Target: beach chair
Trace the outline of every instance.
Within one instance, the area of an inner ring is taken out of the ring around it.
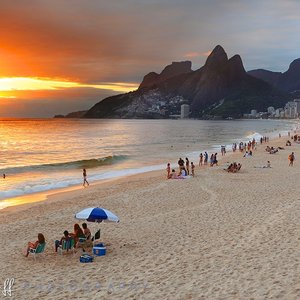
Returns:
[[[92,238],[92,242],[94,242],[94,243],[98,240],[100,239],[101,233],[100,229],[99,229]]]
[[[70,252],[69,251],[73,253],[74,256],[75,252],[75,242],[73,238],[72,237],[69,241],[63,240],[62,244],[58,246],[57,250],[60,255],[61,253],[61,256],[64,252],[66,253]]]
[[[45,249],[46,243],[41,243],[43,244],[38,244],[36,248],[29,248],[29,255],[33,255],[34,259],[36,260],[37,255],[38,256],[42,256],[43,254]]]

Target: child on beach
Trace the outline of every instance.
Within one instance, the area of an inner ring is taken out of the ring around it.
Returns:
[[[56,240],[55,243],[55,252],[57,252],[59,246],[63,244],[64,240],[65,241],[67,242],[71,240],[71,236],[70,236],[68,231],[66,230],[65,230],[61,239],[60,240]]]
[[[167,163],[167,169],[166,167],[167,173],[167,179],[170,179],[171,177],[171,172],[170,163]]]
[[[191,162],[191,171],[193,178],[195,174],[194,172],[195,166],[193,163],[193,162]]]

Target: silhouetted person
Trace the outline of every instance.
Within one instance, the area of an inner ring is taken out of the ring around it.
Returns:
[[[85,184],[89,185],[89,184],[87,180],[87,176],[86,169],[83,169],[83,186],[85,186]]]

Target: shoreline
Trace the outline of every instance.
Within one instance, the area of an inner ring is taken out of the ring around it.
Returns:
[[[204,144],[195,150],[191,150],[187,147],[177,148],[175,152],[171,151],[170,155],[163,155],[167,157],[162,163],[158,160],[146,162],[144,166],[142,163],[133,165],[129,164],[123,168],[118,165],[112,165],[111,171],[106,174],[107,170],[99,168],[94,171],[91,168],[88,180],[94,183],[99,183],[103,181],[116,179],[124,177],[128,177],[132,174],[140,174],[149,172],[153,169],[164,170],[167,162],[177,161],[178,157],[189,157],[190,161],[197,163],[199,153],[206,151],[209,153],[220,152],[219,145],[224,144],[227,146],[227,153],[232,152],[231,147],[232,143],[238,141],[247,141],[260,134],[254,130],[249,130],[249,134],[239,139],[234,138],[230,138],[223,144],[222,139],[219,142],[211,140],[205,147]],[[22,178],[21,185],[10,185],[8,180],[8,188],[5,190],[5,182],[3,194],[1,192],[0,209],[3,209],[9,205],[20,203],[24,203],[30,194],[33,198],[28,201],[38,201],[43,199],[48,195],[66,190],[80,188],[82,181],[79,173],[75,172],[69,179],[68,176],[61,181],[60,180],[56,181],[58,177],[54,177],[50,180],[43,182],[39,186],[39,181],[33,181],[31,185],[29,182],[29,189],[27,189],[27,181],[30,176]],[[279,132],[288,132],[285,126],[283,130],[275,129],[276,125],[275,124],[273,130],[269,132],[269,137],[277,137]],[[290,127],[297,128],[295,120],[290,122],[285,122],[290,128],[290,131],[295,130]],[[23,194],[17,195],[22,192],[23,190]],[[178,156],[174,156],[177,152]]]
[[[11,207],[22,205],[31,204],[39,202],[46,201],[50,198],[58,196],[65,193],[72,192],[83,189],[81,183],[76,185],[57,189],[53,189],[45,191],[22,195],[22,196],[13,197],[0,200],[0,211],[5,210]],[[135,179],[135,177],[147,176],[147,174],[156,174],[157,176],[163,172],[165,173],[165,169],[163,166],[162,169],[157,170],[143,171],[143,172],[105,179],[95,180],[86,188],[90,188],[94,186],[99,186],[103,184],[109,184],[112,182],[121,181],[132,178]],[[218,149],[218,161],[221,162],[227,157],[236,155],[241,152],[237,149],[235,153],[231,149],[226,151],[226,155],[224,156],[221,155],[220,149]],[[273,142],[277,143],[280,139],[278,136],[270,139],[268,143]],[[199,157],[198,160],[195,164],[197,170],[199,167]],[[178,166],[175,161],[172,165],[176,165],[175,169],[177,173]],[[208,154],[215,153],[212,149]],[[209,166],[202,166],[201,169],[208,167]],[[285,138],[283,135],[281,139],[282,139]],[[257,142],[257,147],[259,144]],[[262,144],[266,144],[265,142]]]

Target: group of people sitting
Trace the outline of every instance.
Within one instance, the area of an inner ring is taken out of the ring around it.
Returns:
[[[84,247],[92,246],[93,245],[93,241],[100,238],[100,229],[96,232],[95,236],[92,237],[90,229],[88,228],[86,223],[82,223],[82,229],[78,223],[74,224],[74,232],[70,234],[68,230],[63,231],[63,235],[60,240],[56,240],[55,243],[55,252],[57,252],[58,248],[62,246],[65,241],[69,246],[67,246],[67,249],[69,249],[71,244],[72,239],[74,242],[73,244],[75,248],[77,248],[82,247],[85,252]],[[25,256],[28,257],[29,253],[32,249],[36,249],[40,245],[45,244],[45,238],[43,234],[39,232],[38,237],[38,239],[34,242],[28,242],[26,251]]]
[[[224,169],[228,172],[230,172],[235,173],[239,171],[240,171],[242,165],[239,163],[234,162],[230,164],[227,169]]]
[[[65,242],[69,242],[69,244],[73,238],[75,247],[76,248],[82,247],[84,251],[84,246],[92,245],[93,240],[92,237],[90,229],[88,228],[86,223],[82,223],[82,229],[78,223],[74,224],[74,232],[69,234],[68,230],[65,230],[60,240],[56,240],[55,243],[55,249],[56,253],[59,247]]]
[[[268,152],[270,153],[268,154],[273,154],[277,153],[279,148],[276,148],[276,149],[273,147],[271,147],[267,146],[265,150]]]
[[[287,139],[286,146],[291,146],[291,142],[288,140]]]

